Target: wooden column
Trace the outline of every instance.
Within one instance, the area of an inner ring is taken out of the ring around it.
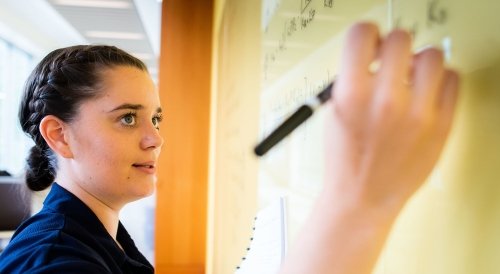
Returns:
[[[165,141],[159,163],[156,222],[155,261],[156,273],[196,274],[205,272],[206,244],[208,161],[209,141],[210,101],[212,41],[213,0],[199,0],[189,1],[163,0],[162,11],[161,51],[159,77],[159,88],[164,117],[160,131]]]

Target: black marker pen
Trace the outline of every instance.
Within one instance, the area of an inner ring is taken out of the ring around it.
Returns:
[[[300,107],[286,120],[268,136],[257,145],[254,149],[255,154],[258,156],[262,156],[291,132],[306,120],[312,115],[315,109],[327,101],[331,98],[331,92],[334,85],[335,81],[334,81],[328,85],[319,93],[315,96],[311,102],[305,104]]]

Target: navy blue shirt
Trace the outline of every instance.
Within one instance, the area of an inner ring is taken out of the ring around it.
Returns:
[[[9,244],[0,256],[0,273],[114,273],[154,273],[152,266],[139,251],[124,227],[120,221],[117,234],[117,240],[123,248],[123,250],[118,246],[94,213],[78,198],[54,182],[50,192],[45,200],[43,209],[38,213],[26,221],[18,228]]]

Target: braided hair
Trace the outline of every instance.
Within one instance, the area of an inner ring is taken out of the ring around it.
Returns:
[[[77,113],[78,107],[85,101],[99,96],[102,83],[102,73],[105,69],[109,69],[118,66],[131,66],[144,71],[148,71],[144,63],[124,51],[113,46],[93,45],[80,45],[53,50],[37,65],[28,78],[24,88],[19,113],[19,120],[23,130],[35,143],[27,159],[26,174],[26,184],[31,190],[38,191],[43,190],[50,186],[55,179],[57,167],[57,158],[49,147],[39,131],[40,122],[46,115],[53,115],[65,122],[71,122]]]

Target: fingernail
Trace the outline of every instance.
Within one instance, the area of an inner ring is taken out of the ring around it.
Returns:
[[[434,48],[435,49],[439,49],[437,50],[443,51],[442,46],[438,44],[439,45],[433,44],[428,44],[424,45],[420,47],[416,48],[415,53],[418,54],[428,49]]]

